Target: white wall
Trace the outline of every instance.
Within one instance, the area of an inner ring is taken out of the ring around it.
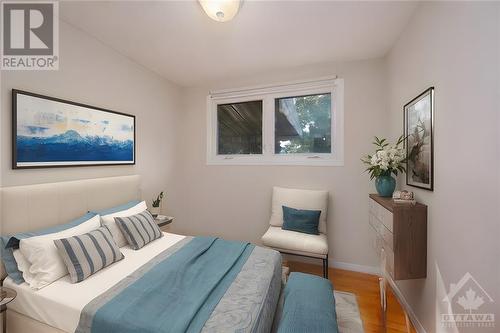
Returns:
[[[213,83],[207,86],[187,89],[184,95],[184,117],[182,121],[182,155],[178,156],[183,166],[182,174],[184,205],[177,213],[174,231],[190,234],[212,234],[234,239],[243,239],[260,243],[260,238],[268,228],[271,200],[272,185],[300,188],[325,189],[330,191],[328,227],[330,258],[337,261],[369,266],[376,266],[375,258],[370,248],[369,231],[367,220],[368,193],[373,190],[359,157],[371,151],[372,136],[386,133],[389,128],[386,117],[386,93],[383,60],[369,60],[356,62],[329,64],[292,69],[275,73],[269,72],[252,77]],[[345,167],[261,166],[206,166],[206,96],[210,90],[313,78],[336,74],[345,80]]]
[[[144,182],[143,196],[148,199],[152,199],[153,194],[171,186],[174,175],[176,126],[180,102],[180,92],[177,87],[118,53],[86,34],[61,20],[60,25],[60,67],[58,71],[2,71],[1,86],[1,131],[0,179],[2,186],[52,182],[89,178],[115,176],[133,174],[142,174]],[[20,89],[88,104],[136,115],[137,154],[135,166],[111,166],[16,170],[11,169],[11,88]]]
[[[403,119],[402,106],[429,86],[435,86],[435,191],[431,192],[410,187],[420,201],[428,205],[428,278],[424,280],[400,282],[399,286],[427,332],[445,331],[437,325],[435,316],[436,304],[442,305],[442,296],[436,290],[437,283],[448,289],[450,283],[456,283],[467,271],[472,274],[496,301],[497,331],[499,326],[500,276],[500,250],[499,246],[500,224],[499,202],[500,198],[499,103],[499,20],[499,3],[422,3],[388,57],[389,105],[392,134],[401,133]],[[442,280],[437,277],[436,264],[439,268]],[[478,329],[464,330],[462,332],[478,332]],[[485,328],[484,332],[494,332]]]
[[[177,164],[175,156],[176,143],[175,139],[180,105],[180,89],[157,75],[135,63],[72,26],[60,21],[60,67],[58,71],[1,71],[0,86],[0,186],[9,186],[101,177],[140,174],[143,179],[143,197],[149,201],[161,190],[168,190],[172,188]],[[20,89],[88,104],[136,115],[136,166],[112,166],[17,170],[11,169],[11,88]]]

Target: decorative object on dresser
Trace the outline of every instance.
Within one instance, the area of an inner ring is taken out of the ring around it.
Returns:
[[[434,152],[433,141],[434,88],[430,87],[404,106],[404,127],[406,140],[407,168],[406,184],[412,186],[433,191],[434,182],[433,171],[434,158],[433,157]]]
[[[411,204],[415,205],[416,204],[416,200],[414,198],[414,193],[409,191],[404,190],[402,191],[395,191],[392,197],[394,201],[394,203]]]
[[[135,116],[65,100],[13,89],[12,94],[12,169],[25,168],[58,167],[100,165],[126,165],[135,164]]]
[[[374,194],[370,194],[369,217],[369,222],[375,233],[375,247],[378,255],[380,255],[383,276],[387,277],[393,280],[399,280],[425,278],[427,265],[427,206],[420,203],[413,205],[395,203],[393,199],[384,197]]]
[[[153,217],[155,218],[160,214],[161,210],[161,203],[164,196],[164,192],[162,191],[158,194],[157,198],[152,201],[152,207],[151,212]]]
[[[398,172],[405,173],[405,168],[404,164],[405,160],[405,154],[402,145],[404,141],[404,137],[400,136],[395,145],[390,145],[385,138],[380,139],[376,137],[373,143],[377,149],[373,155],[368,155],[360,160],[368,166],[366,171],[370,173],[370,178],[371,180],[375,179],[375,183],[378,194],[383,197],[391,197],[396,187],[396,179],[392,177],[392,173],[397,177]]]

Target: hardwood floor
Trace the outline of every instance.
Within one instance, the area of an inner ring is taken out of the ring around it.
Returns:
[[[382,315],[379,292],[379,281],[378,276],[361,273],[331,268],[329,270],[329,278],[332,282],[335,290],[350,292],[356,295],[359,308],[365,331],[365,333],[379,333],[383,332],[392,333],[415,333],[416,331],[406,317],[402,307],[397,300],[392,290],[388,289],[387,298],[387,305],[386,326],[384,322]],[[323,275],[321,266],[291,261],[286,262],[291,272],[295,271],[319,275]]]

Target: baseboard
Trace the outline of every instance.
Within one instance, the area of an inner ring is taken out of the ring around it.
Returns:
[[[336,261],[334,260],[329,260],[329,265],[332,267],[340,269],[353,271],[370,274],[376,275],[380,275],[380,269],[376,266],[369,266],[350,263]]]
[[[403,294],[395,282],[391,279],[385,279],[388,281],[398,300],[406,312],[412,323],[418,333],[427,333],[423,326],[418,319],[418,318],[413,310],[409,304],[406,300]]]

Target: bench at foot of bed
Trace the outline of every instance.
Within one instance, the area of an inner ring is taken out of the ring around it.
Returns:
[[[332,284],[329,280],[313,275],[295,272],[292,272],[284,289],[284,299],[283,308],[278,328],[278,333],[301,333],[305,332],[324,333],[337,333],[338,329],[335,308],[335,302]]]

